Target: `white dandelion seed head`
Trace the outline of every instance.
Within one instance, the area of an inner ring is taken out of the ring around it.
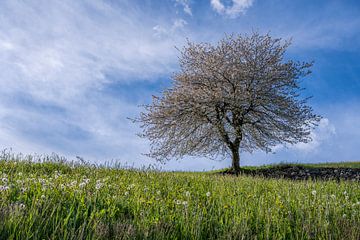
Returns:
[[[8,186],[4,186],[0,185],[0,191],[5,191],[9,189],[9,187]]]

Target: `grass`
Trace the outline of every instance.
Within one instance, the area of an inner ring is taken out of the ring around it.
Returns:
[[[358,182],[310,181],[294,181],[267,179],[243,176],[222,176],[218,174],[144,171],[104,168],[65,162],[61,159],[52,157],[37,163],[30,159],[3,154],[0,160],[0,239],[360,239],[360,187]]]

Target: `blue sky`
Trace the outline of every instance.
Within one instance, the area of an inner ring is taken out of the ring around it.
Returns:
[[[225,33],[249,33],[254,30],[286,39],[292,38],[293,43],[286,54],[288,58],[315,62],[312,75],[304,79],[305,94],[314,96],[309,103],[324,117],[318,128],[312,132],[313,142],[306,144],[276,148],[274,153],[268,154],[257,152],[242,155],[242,164],[253,165],[280,162],[360,161],[360,5],[359,1],[229,0],[142,0],[52,1],[46,0],[28,1],[5,0],[0,2],[0,137],[0,148],[12,148],[14,152],[33,153],[57,153],[73,159],[78,155],[89,161],[103,162],[113,160],[125,165],[143,166],[157,163],[140,154],[148,151],[149,146],[147,141],[136,136],[140,129],[126,118],[136,117],[141,110],[138,105],[149,103],[153,94],[158,95],[160,91],[170,85],[170,77],[178,68],[176,46],[181,48],[187,40],[216,43]],[[216,161],[199,158],[186,158],[179,161],[171,161],[159,167],[170,170],[205,170],[225,167],[230,164],[230,160]]]

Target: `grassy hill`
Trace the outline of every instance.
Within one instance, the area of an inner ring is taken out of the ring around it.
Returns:
[[[223,176],[219,174],[199,173],[182,173],[109,169],[50,160],[40,163],[25,161],[16,161],[8,157],[0,159],[0,239],[360,239],[360,191],[359,182],[345,181],[295,181],[245,176]],[[359,163],[352,163],[351,166],[359,166]]]

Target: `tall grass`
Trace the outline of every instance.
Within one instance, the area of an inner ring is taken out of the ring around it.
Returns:
[[[45,161],[39,162],[14,160],[14,157],[3,156],[0,162],[0,239],[360,239],[360,187],[358,182],[310,181],[295,181],[267,179],[242,176],[238,177],[222,176],[216,174],[182,173],[112,169],[67,163],[61,159],[54,162]]]

